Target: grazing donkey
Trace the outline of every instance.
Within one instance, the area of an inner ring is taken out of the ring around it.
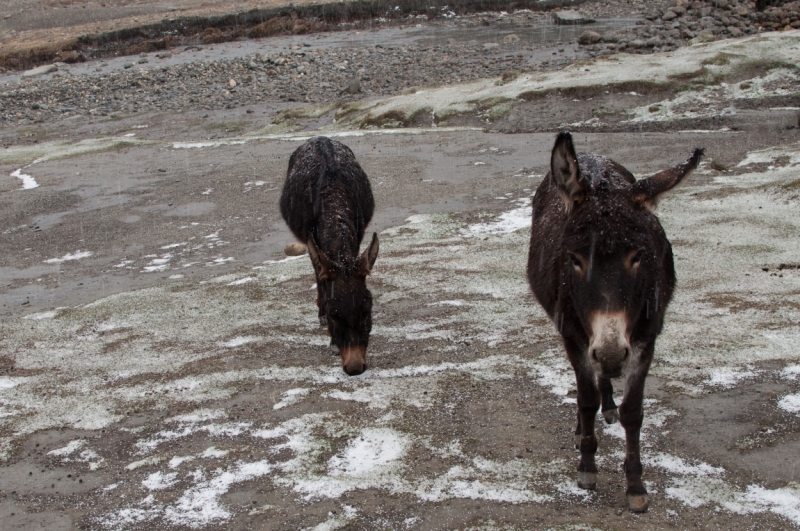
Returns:
[[[307,245],[317,280],[320,325],[328,327],[332,342],[339,350],[344,371],[349,375],[359,375],[367,369],[366,354],[371,328],[372,296],[365,283],[377,258],[379,247],[378,236],[374,233],[369,248],[359,255],[359,247],[374,211],[374,200],[368,178],[347,146],[325,137],[316,137],[307,141],[291,155],[286,179],[280,201],[281,214],[294,235]]]
[[[570,133],[562,132],[557,137],[551,156],[551,169],[536,192],[533,201],[532,227],[527,273],[532,290],[560,333],[577,381],[578,426],[576,430],[576,441],[581,455],[578,471],[578,487],[596,489],[597,468],[594,460],[597,447],[594,422],[599,406],[609,425],[619,419],[626,432],[626,455],[624,464],[629,510],[643,513],[648,507],[647,492],[641,479],[640,434],[643,418],[642,404],[645,380],[654,352],[655,340],[662,329],[665,312],[676,282],[671,246],[657,218],[652,212],[660,195],[678,184],[697,167],[703,152],[699,148],[682,164],[639,181],[626,169],[610,159],[593,154],[576,154]],[[624,397],[618,411],[613,399],[611,378],[624,377]]]

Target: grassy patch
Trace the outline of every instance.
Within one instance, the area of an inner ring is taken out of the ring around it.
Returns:
[[[276,116],[272,121],[274,123],[278,123],[287,119],[316,119],[321,117],[333,110],[335,108],[335,104],[329,104],[325,105],[312,105],[297,107],[280,112]]]
[[[369,114],[360,122],[360,128],[382,128],[386,129],[407,127],[415,125],[414,122],[426,114],[431,115],[432,109],[428,107],[415,109],[415,110],[407,114],[398,110],[391,110],[376,116]]]

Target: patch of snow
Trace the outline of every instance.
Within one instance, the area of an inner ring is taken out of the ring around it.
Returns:
[[[21,168],[11,173],[10,176],[18,178],[22,180],[22,185],[23,189],[32,189],[40,186],[31,175],[21,173]]]
[[[277,410],[299,402],[311,392],[311,388],[295,388],[283,392],[281,401],[277,403],[273,406],[273,409]]]
[[[494,222],[474,224],[462,231],[465,234],[474,236],[485,234],[504,234],[513,232],[525,228],[530,227],[532,215],[531,198],[524,198],[516,201],[519,207],[510,211],[500,214]]]
[[[69,253],[65,255],[60,258],[55,258],[49,259],[44,261],[44,263],[53,264],[59,264],[67,261],[71,261],[85,258],[90,257],[94,254],[90,251],[82,251],[78,250],[73,253]]]

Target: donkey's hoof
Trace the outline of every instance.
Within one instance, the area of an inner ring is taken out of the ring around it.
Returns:
[[[619,417],[618,408],[610,409],[603,412],[603,416],[607,424],[614,424],[619,421]]]
[[[627,498],[628,502],[629,510],[634,513],[643,513],[647,511],[649,506],[649,499],[647,494],[641,494],[639,495],[628,495]]]
[[[584,472],[578,471],[578,487],[583,489],[590,490],[596,490],[597,473],[588,472]]]

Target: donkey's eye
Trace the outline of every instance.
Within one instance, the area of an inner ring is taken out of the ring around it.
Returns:
[[[568,255],[574,268],[580,272],[583,268],[583,264],[581,260],[575,255],[571,253],[568,253]]]
[[[640,249],[634,253],[630,260],[630,264],[632,268],[639,265],[643,257],[644,253],[644,249]]]

